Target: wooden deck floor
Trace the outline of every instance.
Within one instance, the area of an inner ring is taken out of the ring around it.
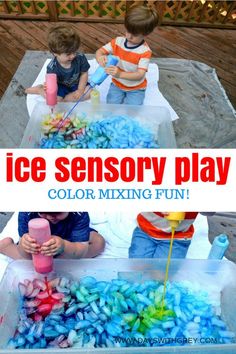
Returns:
[[[216,69],[218,76],[228,95],[233,105],[236,106],[236,31],[232,30],[178,27],[163,26],[158,28],[148,37],[148,41],[155,57],[183,58],[203,62]],[[1,83],[0,92],[0,98],[9,84],[26,50],[47,50],[47,30],[56,24],[43,21],[24,21],[0,20],[0,79]],[[122,24],[84,23],[72,23],[73,26],[77,28],[80,34],[82,43],[81,50],[85,53],[93,53],[103,44],[107,42],[113,37],[123,34],[124,28]]]

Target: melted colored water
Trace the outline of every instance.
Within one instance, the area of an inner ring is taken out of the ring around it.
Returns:
[[[18,285],[22,296],[22,307],[19,313],[19,320],[14,337],[9,340],[8,347],[18,349],[61,348],[74,347],[95,348],[126,346],[157,346],[165,344],[152,341],[153,338],[173,338],[172,344],[184,345],[188,344],[187,338],[214,338],[214,344],[232,343],[235,334],[227,330],[226,325],[217,314],[220,310],[210,304],[207,292],[200,290],[196,292],[182,284],[173,282],[168,284],[164,291],[164,284],[155,280],[151,280],[140,283],[134,283],[121,279],[113,279],[109,281],[98,281],[89,275],[76,281],[65,278],[59,278],[49,281],[45,277],[45,282],[36,279],[32,281],[26,280]],[[114,339],[118,337],[131,339],[121,345]],[[166,282],[168,278],[168,269],[167,267]],[[204,344],[199,341],[195,344]],[[180,338],[180,341],[173,341]],[[174,237],[172,232],[172,242]]]
[[[85,116],[71,116],[64,119],[63,112],[59,113],[56,113],[52,116],[48,115],[44,117],[41,125],[43,134],[44,135],[39,144],[40,148],[66,148],[69,146],[73,148],[158,148],[159,146],[156,140],[156,136],[147,128],[140,124],[131,117],[124,115],[110,115],[110,117],[104,115],[103,119],[88,121]]]
[[[35,311],[32,315],[31,318],[36,321],[40,321],[43,317],[44,318],[50,314],[52,310],[54,305],[62,304],[61,303],[60,299],[53,297],[53,290],[50,286],[47,277],[44,278],[46,288],[45,291],[40,292],[40,294],[35,297],[40,301],[38,305],[36,306],[35,307]]]
[[[162,316],[164,312],[165,300],[166,293],[167,283],[169,276],[169,270],[171,258],[172,253],[173,243],[175,232],[175,228],[172,227],[171,230],[171,235],[170,246],[168,254],[167,262],[166,266],[164,282],[164,289],[162,297],[161,308],[161,316]]]

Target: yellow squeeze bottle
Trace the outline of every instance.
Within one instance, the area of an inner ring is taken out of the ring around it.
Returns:
[[[172,230],[173,227],[175,231],[175,229],[176,229],[181,221],[184,220],[185,216],[185,212],[171,212],[166,216],[164,217],[168,220]]]
[[[181,221],[184,220],[185,216],[185,212],[170,212],[165,218],[168,220],[171,228],[171,238],[170,245],[167,262],[165,274],[164,287],[162,299],[161,309],[161,313],[163,314],[164,308],[164,304],[166,292],[166,287],[168,279],[169,268],[172,251],[173,242],[174,238],[175,231]]]
[[[100,93],[97,89],[93,89],[91,92],[90,97],[91,99],[91,103],[94,105],[96,105],[100,103]]]

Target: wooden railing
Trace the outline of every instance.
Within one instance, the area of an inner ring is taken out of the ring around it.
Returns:
[[[21,19],[36,20],[59,21],[113,22],[114,23],[122,23],[124,18],[125,13],[128,8],[135,3],[144,3],[157,9],[160,17],[159,24],[168,25],[194,26],[201,27],[235,28],[236,18],[236,1],[208,1],[204,0],[178,1],[120,1],[115,0],[111,1],[83,1],[81,0],[69,1],[0,1],[0,19]]]

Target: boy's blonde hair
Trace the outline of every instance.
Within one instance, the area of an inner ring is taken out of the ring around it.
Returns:
[[[145,36],[151,33],[157,25],[158,23],[158,15],[156,11],[156,10],[149,8],[146,6],[143,6],[137,5],[132,7],[126,12],[125,19],[124,23],[126,30],[130,33],[134,35],[139,35],[141,34]]]
[[[62,54],[64,53],[69,54],[77,52],[79,48],[80,44],[80,38],[78,34],[71,26],[63,25],[59,25],[55,27],[54,27],[49,31],[48,38],[48,46],[51,52],[57,54]]]

